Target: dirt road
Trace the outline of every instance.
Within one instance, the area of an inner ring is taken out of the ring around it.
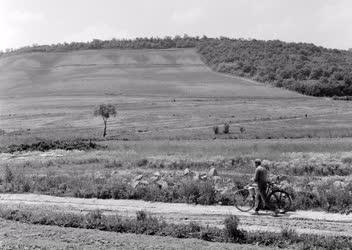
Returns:
[[[227,215],[237,215],[240,219],[240,227],[246,230],[272,231],[276,232],[280,231],[282,227],[288,226],[295,229],[299,233],[305,233],[325,235],[341,235],[352,236],[352,214],[348,215],[334,214],[316,211],[299,211],[293,212],[273,218],[270,214],[264,213],[258,216],[254,216],[249,213],[244,213],[237,210],[231,206],[207,206],[178,203],[147,202],[138,200],[115,200],[85,199],[66,197],[57,197],[33,194],[0,194],[0,205],[16,208],[49,209],[52,211],[65,212],[75,212],[79,213],[99,209],[107,213],[117,213],[123,216],[135,216],[136,211],[143,210],[155,215],[163,218],[167,221],[171,221],[175,223],[188,223],[192,221],[204,225],[222,227],[224,219]]]

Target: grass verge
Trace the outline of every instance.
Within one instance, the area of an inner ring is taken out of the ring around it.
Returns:
[[[62,213],[47,211],[16,210],[8,208],[0,208],[0,217],[4,219],[33,224],[50,225],[65,227],[92,229],[122,233],[129,233],[164,236],[169,236],[179,238],[195,238],[209,241],[222,242],[228,242],[244,244],[255,244],[282,248],[292,246],[298,246],[303,249],[321,248],[326,249],[352,249],[352,237],[332,236],[323,236],[302,234],[300,235],[293,230],[284,228],[281,233],[261,232],[248,232],[238,229],[239,221],[237,217],[233,216],[229,216],[224,222],[225,226],[224,229],[206,226],[208,227],[201,226],[195,223],[183,224],[178,224],[168,223],[156,217],[147,214],[143,211],[138,211],[135,218],[122,217],[118,215],[105,215],[98,210],[84,214],[66,213]]]

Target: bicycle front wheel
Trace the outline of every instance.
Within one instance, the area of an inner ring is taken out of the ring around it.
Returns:
[[[234,194],[234,204],[237,209],[243,212],[247,212],[251,210],[253,208],[255,204],[255,200],[254,198],[250,193],[248,189],[240,189],[242,190],[237,190]]]
[[[292,201],[290,196],[287,192],[279,190],[275,191],[274,191],[268,196],[270,204],[276,209],[278,209],[280,213],[285,213],[290,210]]]

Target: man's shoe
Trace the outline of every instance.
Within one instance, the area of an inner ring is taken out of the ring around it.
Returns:
[[[278,217],[279,211],[278,209],[275,209],[272,215],[274,217]]]

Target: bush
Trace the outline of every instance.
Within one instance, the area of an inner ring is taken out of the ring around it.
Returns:
[[[299,237],[298,236],[297,232],[293,229],[289,227],[286,226],[281,229],[281,236],[283,239],[290,240],[292,242],[297,242]]]
[[[182,201],[189,203],[192,203],[206,205],[214,204],[216,201],[216,194],[215,189],[213,185],[210,181],[192,181],[188,180],[186,181],[182,181],[181,184],[179,191],[176,190],[176,192],[179,192],[179,197],[181,197]]]
[[[231,215],[227,217],[224,222],[225,226],[224,233],[225,231],[225,236],[227,237],[228,241],[233,242],[238,242],[243,239],[244,239],[244,232],[238,229],[239,221],[238,217],[234,215]]]
[[[105,217],[100,210],[94,210],[94,211],[87,213],[85,217],[84,224],[84,228],[91,229],[99,229],[101,230],[105,228]]]
[[[82,140],[68,140],[60,141],[58,140],[54,141],[47,140],[43,141],[40,141],[36,143],[28,144],[18,144],[20,145],[13,144],[3,148],[0,148],[0,152],[11,153],[13,153],[19,151],[45,151],[58,149],[69,150],[81,150],[100,149],[104,148],[104,147],[94,143],[90,141],[86,142]]]
[[[146,212],[141,210],[142,211],[137,211],[136,215],[137,221],[145,221],[147,217],[147,216]]]
[[[7,164],[5,167],[4,179],[6,184],[8,184],[12,183],[12,182],[14,179],[14,175],[11,170],[9,166]]]
[[[224,134],[228,134],[230,131],[230,127],[229,123],[225,123],[224,126],[223,132]]]
[[[219,134],[219,127],[218,126],[214,126],[213,129],[213,131],[215,135]]]
[[[240,127],[240,133],[242,134],[246,132],[244,131],[246,131],[244,127]]]

